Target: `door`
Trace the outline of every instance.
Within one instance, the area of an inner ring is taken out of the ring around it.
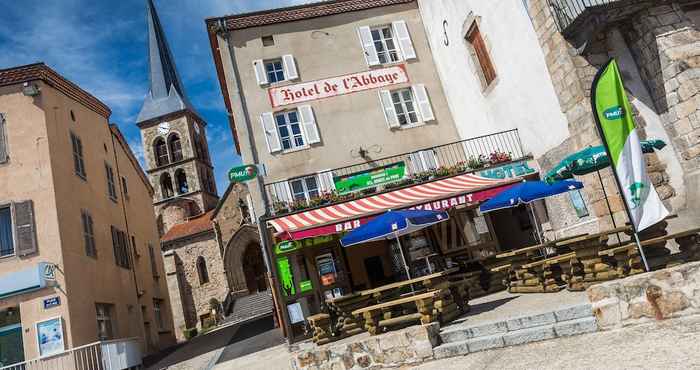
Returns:
[[[371,287],[374,288],[385,284],[386,280],[386,277],[382,260],[380,256],[374,256],[365,259],[364,264]]]
[[[0,367],[7,366],[16,363],[24,361],[24,357],[21,324],[15,324],[10,326],[0,327]]]

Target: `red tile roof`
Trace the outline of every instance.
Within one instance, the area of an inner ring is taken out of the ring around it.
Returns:
[[[391,5],[414,2],[416,0],[331,0],[291,7],[267,10],[256,12],[207,19],[207,22],[211,27],[220,21],[224,22],[226,29],[231,30],[241,29],[266,25],[289,22],[344,13],[357,11]]]
[[[213,210],[191,218],[186,221],[186,222],[179,224],[173,226],[160,240],[164,243],[173,241],[208,231],[213,230],[212,219]]]
[[[43,63],[32,64],[5,69],[0,69],[0,86],[4,86],[17,84],[39,80],[41,80],[71,98],[83,104],[90,109],[108,119],[112,112],[107,105],[72,82],[68,80]]]

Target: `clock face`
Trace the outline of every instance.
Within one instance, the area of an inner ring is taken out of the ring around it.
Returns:
[[[170,125],[168,122],[164,122],[158,125],[158,132],[161,134],[167,134],[170,130]]]

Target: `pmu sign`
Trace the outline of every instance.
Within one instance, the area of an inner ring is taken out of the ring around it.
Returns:
[[[229,178],[230,182],[235,183],[240,183],[248,181],[253,179],[257,177],[258,173],[258,169],[256,165],[243,165],[230,169],[229,174]]]

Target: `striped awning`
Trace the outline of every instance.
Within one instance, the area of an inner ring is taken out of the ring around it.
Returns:
[[[393,191],[343,203],[285,216],[267,221],[278,233],[299,231],[324,225],[341,222],[380,213],[390,209],[399,209],[406,208],[429,201],[448,197],[454,194],[472,192],[514,182],[514,179],[493,179],[471,174],[465,174],[457,176]]]

